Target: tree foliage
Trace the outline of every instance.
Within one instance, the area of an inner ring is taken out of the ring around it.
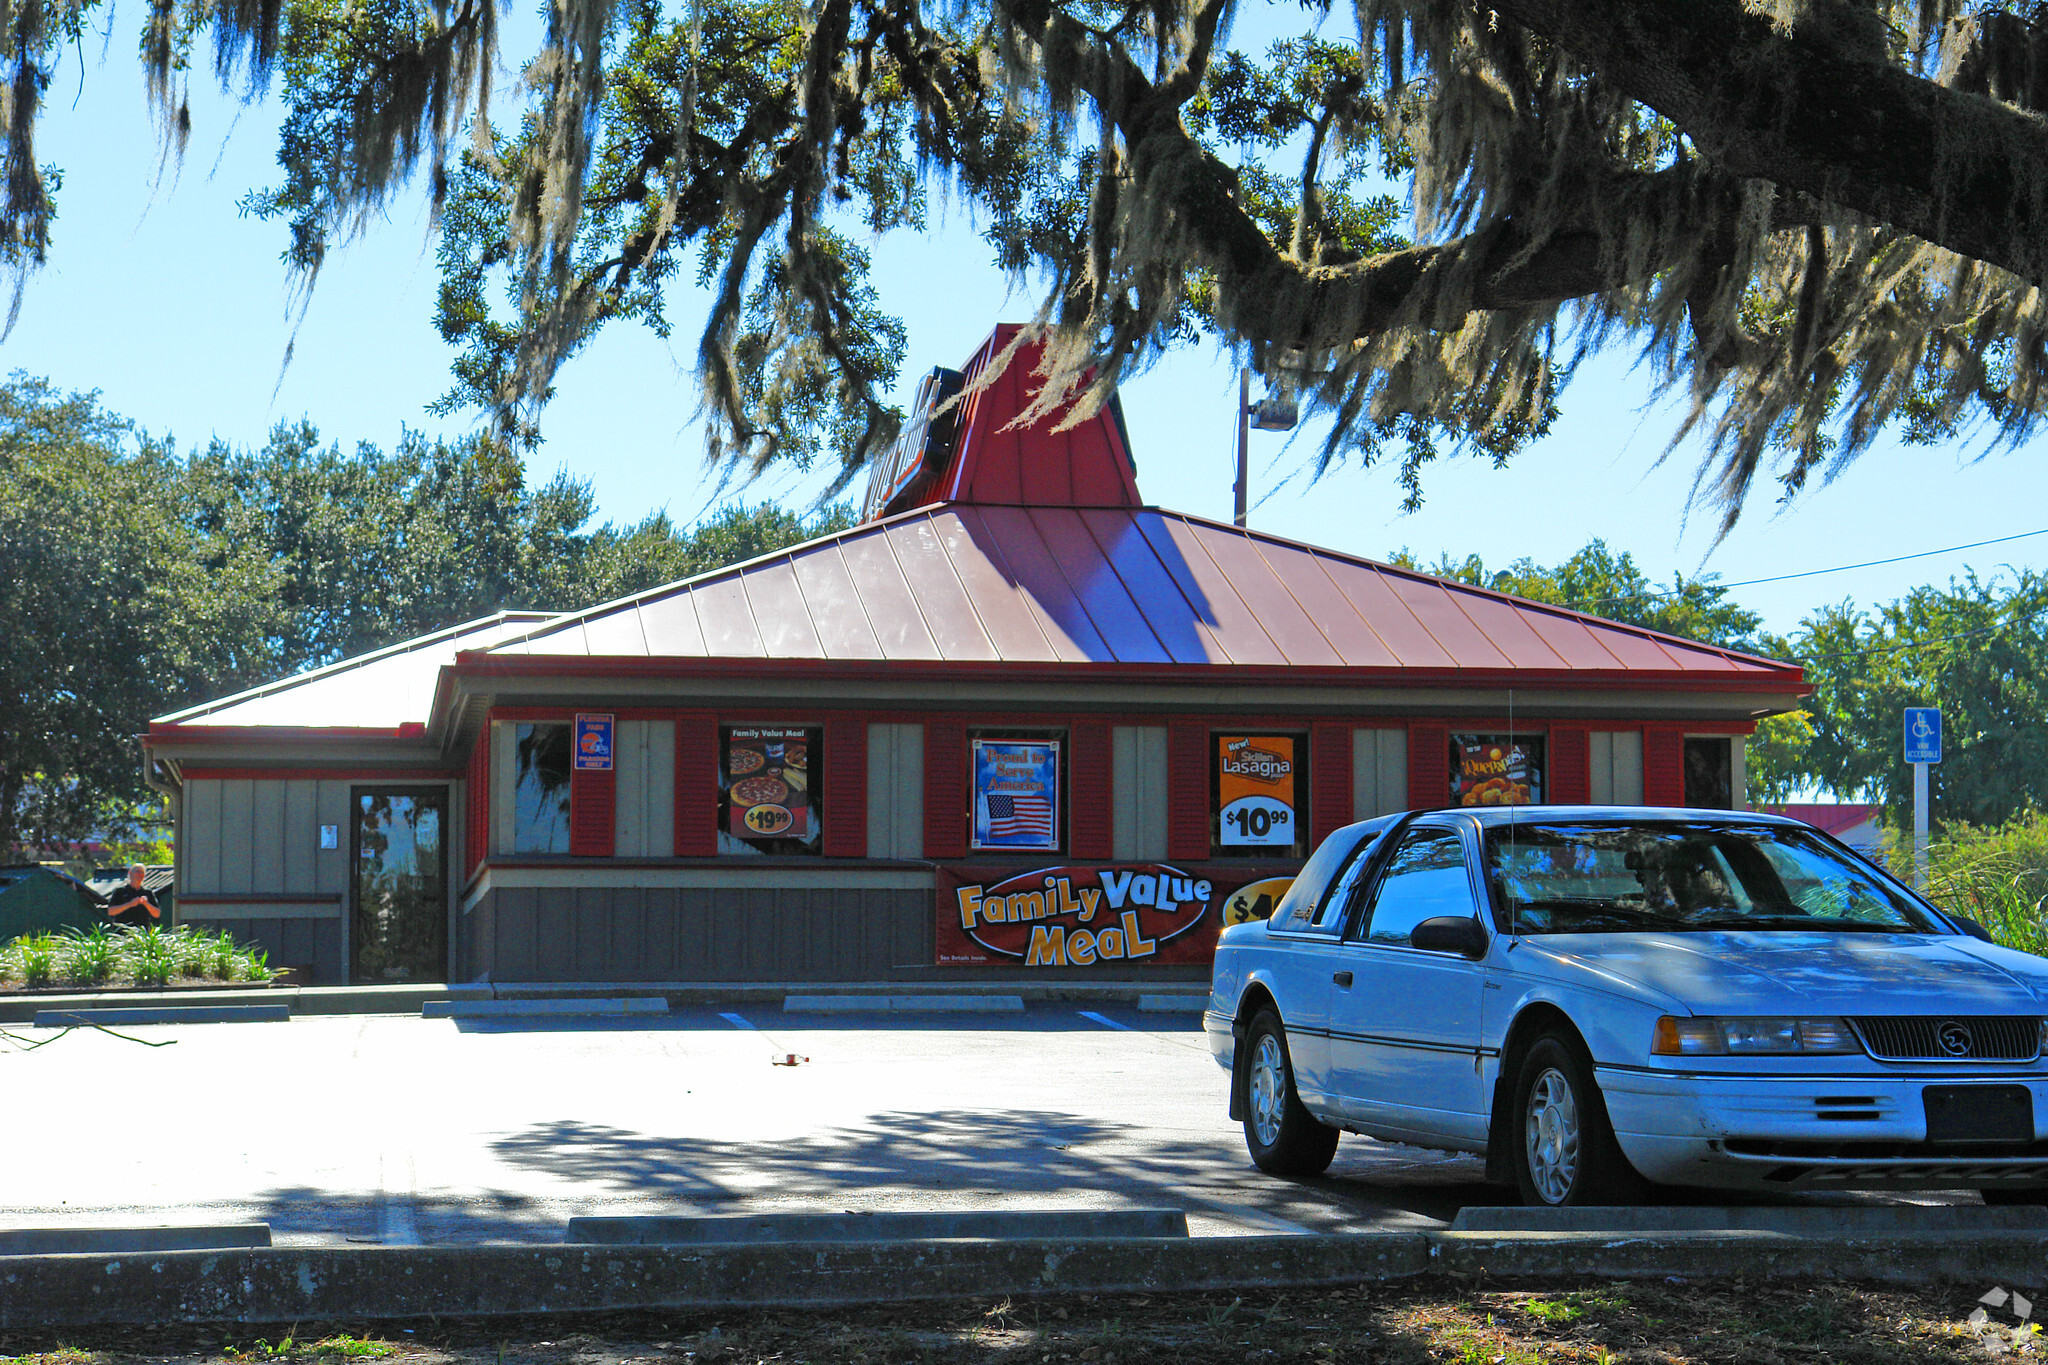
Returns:
[[[488,439],[439,445],[409,434],[391,451],[323,445],[311,424],[281,425],[257,451],[215,445],[186,459],[102,408],[94,395],[65,395],[21,376],[0,389],[0,651],[0,852],[128,831],[153,803],[133,740],[154,716],[506,608],[573,610],[756,556],[852,522],[843,505],[806,520],[772,505],[730,505],[691,531],[657,513],[632,526],[594,523],[590,488],[562,474],[534,491],[523,487],[519,465]]]
[[[1441,445],[1504,458],[1550,423],[1577,358],[1602,346],[1632,349],[1692,407],[1681,429],[1704,435],[1703,485],[1732,519],[1761,475],[1793,492],[1851,459],[1887,426],[1926,441],[1976,428],[2014,442],[2034,431],[2045,405],[2048,169],[2043,7],[2021,0],[1355,0],[1348,30],[1319,3],[1298,10],[1299,31],[1256,54],[1227,45],[1242,0],[550,0],[512,96],[491,103],[501,15],[493,0],[150,0],[140,50],[167,140],[183,145],[186,83],[203,68],[249,94],[282,96],[281,179],[245,202],[287,227],[286,259],[303,280],[415,177],[446,212],[439,326],[459,351],[447,406],[486,410],[501,438],[531,442],[558,370],[607,322],[634,319],[666,335],[675,289],[707,288],[712,306],[696,348],[716,458],[744,468],[836,458],[846,478],[893,437],[899,418],[886,402],[908,342],[869,279],[863,236],[923,228],[938,196],[972,209],[998,264],[1039,295],[1052,391],[1080,383],[1092,403],[1171,346],[1200,338],[1228,345],[1332,419],[1320,462],[1398,454],[1411,485]],[[42,94],[71,48],[95,40],[92,0],[26,0],[8,11],[0,252],[24,271],[45,259],[59,178],[33,155]],[[1264,0],[1261,21],[1298,12]]]
[[[1816,782],[1847,797],[1878,800],[1898,822],[1910,813],[1911,771],[1903,757],[1902,712],[1906,706],[1939,706],[1944,714],[1944,760],[1929,771],[1934,819],[1998,826],[2030,807],[2048,806],[2048,730],[2040,720],[2048,706],[2048,577],[2029,571],[2012,578],[1981,579],[1973,573],[1942,587],[1924,586],[1889,604],[1865,612],[1846,602],[1811,613],[1791,639],[1773,642],[1774,648],[1801,659],[1816,690],[1807,707],[1812,735],[1798,749],[1795,763]]]

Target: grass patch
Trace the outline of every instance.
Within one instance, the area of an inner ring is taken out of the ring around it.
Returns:
[[[61,1340],[73,1354],[49,1365],[209,1365],[390,1356],[397,1365],[1020,1365],[1551,1365],[1947,1365],[1986,1360],[1985,1338],[1969,1319],[1985,1286],[1912,1291],[1838,1282],[1737,1281],[1596,1283],[1569,1280],[1504,1288],[1437,1278],[1400,1285],[1266,1292],[1064,1296],[863,1307],[600,1314],[512,1319],[437,1319],[382,1325],[374,1338],[356,1324],[275,1324],[252,1342],[257,1326],[68,1329]],[[17,1332],[0,1338],[0,1353],[56,1348]]]
[[[37,989],[55,987],[156,986],[209,980],[263,982],[274,977],[264,949],[239,943],[230,934],[181,926],[168,931],[97,925],[89,929],[22,936],[0,946],[0,984]]]

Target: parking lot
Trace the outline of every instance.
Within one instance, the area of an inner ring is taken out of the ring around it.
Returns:
[[[786,1015],[770,1004],[683,1011],[659,1019],[446,1021],[393,1016],[301,1018],[288,1023],[125,1028],[126,1038],[80,1029],[32,1051],[0,1050],[0,1078],[9,1111],[0,1221],[14,1226],[266,1220],[280,1244],[557,1241],[571,1215],[1143,1206],[1184,1208],[1196,1236],[1432,1226],[1468,1203],[1511,1203],[1510,1192],[1483,1185],[1478,1160],[1346,1137],[1327,1177],[1290,1183],[1256,1173],[1225,1110],[1226,1076],[1210,1059],[1195,1015],[1043,1003],[1020,1015]],[[15,1037],[38,1042],[50,1031],[15,1028]]]

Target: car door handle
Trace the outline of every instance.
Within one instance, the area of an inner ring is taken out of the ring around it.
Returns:
[[[1333,983],[1338,986],[1348,988],[1352,986],[1354,977],[1351,971],[1340,971],[1333,974]]]

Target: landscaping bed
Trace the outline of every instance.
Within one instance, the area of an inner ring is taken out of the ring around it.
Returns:
[[[1815,1361],[1907,1365],[2037,1353],[2036,1336],[2015,1317],[2013,1299],[1986,1310],[1978,1298],[1993,1287],[1910,1291],[1842,1283],[1582,1282],[1540,1286],[1455,1283],[1436,1278],[1400,1286],[1276,1292],[1074,1296],[833,1310],[616,1314],[488,1320],[437,1319],[366,1333],[343,1324],[280,1324],[273,1328],[131,1328],[0,1335],[0,1365],[124,1365],[145,1360],[170,1365],[241,1365],[261,1361],[336,1362],[377,1357],[401,1365],[1274,1365],[1365,1362],[1524,1365],[1533,1362],[1657,1362],[1664,1364]]]
[[[276,977],[263,949],[240,943],[226,932],[177,927],[165,932],[154,927],[139,930],[118,926],[94,926],[91,930],[23,935],[0,946],[0,992],[56,993],[133,989],[253,987],[270,985]]]

